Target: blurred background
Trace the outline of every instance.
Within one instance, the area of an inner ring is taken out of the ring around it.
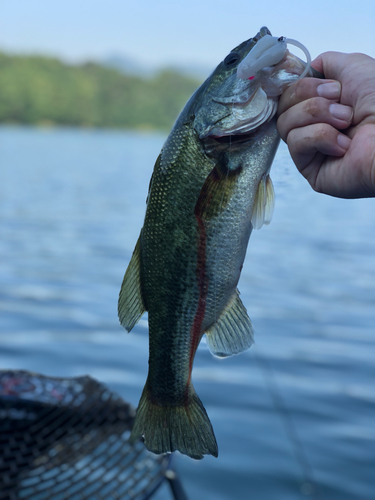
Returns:
[[[371,0],[362,0],[355,5],[347,0],[329,2],[319,1],[309,4],[291,0],[287,4],[273,0],[264,4],[240,0],[233,6],[223,1],[193,0],[188,3],[163,1],[156,3],[149,1],[138,3],[116,0],[102,1],[68,0],[61,4],[42,0],[35,2],[2,0],[0,8],[0,122],[48,125],[52,124],[99,127],[118,127],[167,130],[198,83],[203,81],[232,48],[257,33],[261,26],[266,25],[274,35],[297,39],[309,49],[313,58],[323,51],[362,52],[375,55],[375,36],[374,32],[375,6]]]
[[[142,223],[149,180],[155,160],[174,121],[190,95],[234,46],[255,35],[264,24],[274,35],[291,37],[306,45],[313,58],[323,51],[363,52],[375,57],[375,5],[373,0],[316,2],[235,2],[193,0],[189,2],[67,1],[62,3],[1,0],[0,13],[0,368],[31,370],[52,376],[92,375],[136,406],[147,374],[148,339],[147,314],[129,335],[117,324],[117,296]],[[176,463],[189,498],[222,499],[242,498],[290,500],[309,497],[324,500],[372,500],[375,496],[375,365],[375,211],[374,200],[339,200],[314,193],[292,165],[286,145],[281,144],[272,169],[277,198],[273,224],[252,235],[239,287],[256,331],[256,344],[247,353],[222,361],[212,358],[203,342],[198,351],[193,374],[194,383],[212,421],[219,447],[219,458],[207,457],[198,463],[180,455]],[[154,498],[168,498],[168,491],[162,489]]]

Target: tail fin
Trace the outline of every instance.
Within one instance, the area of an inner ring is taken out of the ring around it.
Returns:
[[[204,455],[210,454],[216,457],[218,456],[218,447],[212,427],[203,404],[191,385],[188,404],[181,406],[163,406],[151,402],[146,382],[138,407],[135,422],[130,439],[131,443],[143,436],[145,445],[150,451],[156,454],[178,451],[195,459],[202,459]]]

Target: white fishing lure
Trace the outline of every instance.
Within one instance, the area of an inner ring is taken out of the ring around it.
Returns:
[[[309,52],[306,47],[299,42],[295,40],[284,37],[274,37],[270,35],[265,35],[260,39],[240,64],[237,69],[237,76],[241,79],[253,79],[256,73],[261,69],[279,64],[285,57],[287,50],[287,44],[295,45],[301,49],[306,54],[306,66],[299,79],[303,78],[310,70],[311,62],[311,58]]]

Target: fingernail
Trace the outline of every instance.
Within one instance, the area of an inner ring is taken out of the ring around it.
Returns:
[[[350,122],[353,116],[353,111],[352,107],[340,104],[334,103],[329,106],[329,110],[332,116],[335,118],[349,122]]]
[[[350,143],[351,143],[351,139],[347,136],[343,134],[339,134],[337,138],[337,142],[341,148],[345,149],[345,150],[349,149]]]
[[[341,90],[341,86],[339,82],[337,81],[333,81],[335,82],[330,82],[324,83],[318,86],[317,89],[317,93],[322,97],[329,99],[338,99],[340,96]]]

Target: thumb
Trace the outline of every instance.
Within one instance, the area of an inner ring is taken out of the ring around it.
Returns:
[[[331,79],[341,81],[342,79],[342,73],[345,68],[348,64],[347,58],[351,55],[339,52],[329,51],[321,54],[312,62],[312,66],[318,71],[324,75],[326,79]]]
[[[375,116],[375,101],[374,80],[375,60],[368,55],[357,53],[353,53],[349,54],[337,52],[325,52],[318,56],[312,63],[313,67],[324,74],[325,78],[340,81],[342,90],[340,100],[341,104],[349,105],[355,108],[355,118],[354,123],[358,123],[370,114],[371,116]]]

